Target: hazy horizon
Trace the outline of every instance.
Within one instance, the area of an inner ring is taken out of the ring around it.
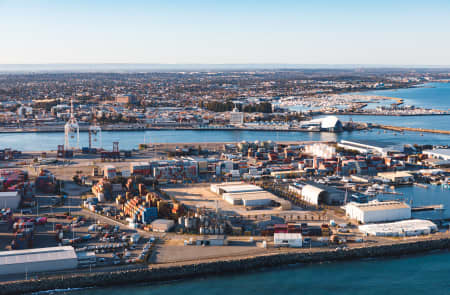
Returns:
[[[49,64],[0,64],[0,73],[22,73],[75,72],[135,72],[168,71],[218,71],[237,70],[241,71],[250,70],[381,70],[435,70],[450,69],[448,65],[437,66],[429,65],[363,65],[341,64],[247,64],[161,64],[139,63],[79,63],[75,64],[65,63],[51,63]]]

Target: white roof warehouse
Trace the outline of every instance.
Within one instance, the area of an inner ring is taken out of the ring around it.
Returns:
[[[399,220],[410,219],[411,217],[411,207],[403,202],[393,201],[381,202],[377,201],[373,201],[368,203],[363,204],[357,203],[350,203],[345,206],[346,214],[348,216],[352,219],[356,219],[358,221],[362,223],[383,222]]]
[[[429,155],[428,156],[436,159],[449,160],[450,160],[450,149],[436,149],[432,150],[425,150],[424,149],[423,154]]]
[[[77,267],[78,263],[78,259],[73,247],[69,246],[64,246],[60,247],[52,247],[22,250],[4,251],[0,252],[0,275],[4,275],[25,273],[44,272],[69,269],[73,269]]]

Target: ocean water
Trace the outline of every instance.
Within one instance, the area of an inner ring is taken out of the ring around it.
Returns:
[[[450,130],[450,115],[423,116],[389,116],[367,115],[338,115],[337,117],[343,121],[366,122],[387,125],[406,127],[417,128],[433,129],[442,130]]]
[[[296,266],[249,273],[217,276],[201,279],[191,279],[158,284],[148,284],[92,289],[88,289],[66,293],[74,295],[79,294],[102,295],[141,295],[145,294],[154,295],[168,295],[177,294],[202,295],[206,294],[217,295],[227,295],[231,294],[242,295],[307,294],[316,295],[381,295],[403,295],[420,295],[424,294],[445,295],[450,294],[450,252],[438,252],[425,255],[383,259],[371,259],[343,262],[337,262]]]
[[[140,143],[175,143],[227,142],[238,142],[243,140],[252,141],[262,141],[266,140],[281,141],[338,141],[342,139],[353,140],[368,140],[384,143],[401,144],[405,143],[416,144],[438,144],[443,145],[450,144],[450,135],[436,134],[422,134],[415,132],[406,132],[402,134],[396,132],[380,130],[344,132],[340,133],[320,132],[300,132],[252,131],[188,130],[153,130],[151,131],[108,131],[102,133],[103,143],[103,148],[108,149],[112,149],[112,143],[118,140],[120,149],[137,149]],[[64,133],[60,132],[54,132],[50,133],[0,133],[0,148],[11,148],[24,151],[33,151],[56,150],[58,144],[64,144]],[[88,146],[88,134],[83,131],[80,135],[80,147]]]
[[[390,90],[378,90],[354,93],[353,94],[365,95],[369,96],[373,95],[400,98],[404,99],[404,103],[408,105],[414,105],[420,107],[435,109],[446,110],[450,109],[450,83],[428,83],[420,87],[416,87],[404,89]],[[442,130],[450,130],[450,115],[424,116],[388,116],[354,115],[343,115],[338,117],[344,121],[352,120],[356,122],[366,122],[405,127],[437,129]],[[380,103],[369,104],[368,108],[375,108],[376,106],[389,105],[393,101],[384,101]]]
[[[363,92],[356,93],[356,94],[367,95],[373,95],[400,98],[404,99],[404,103],[408,105],[413,105],[425,108],[446,110],[450,109],[450,83],[428,83],[417,87],[407,88],[403,89],[389,90],[378,90]]]
[[[422,218],[435,220],[445,218],[450,218],[450,189],[442,186],[428,185],[428,188],[424,188],[415,186],[408,186],[398,187],[395,191],[403,195],[396,195],[388,194],[379,196],[379,200],[399,200],[404,201],[414,207],[436,205],[444,205],[444,210],[423,211],[419,212],[413,212],[412,217],[415,218]]]

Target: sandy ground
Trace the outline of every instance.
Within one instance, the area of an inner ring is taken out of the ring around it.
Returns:
[[[251,210],[247,211],[243,206],[238,206],[232,205],[226,202],[219,196],[210,191],[210,184],[197,184],[195,185],[188,185],[169,187],[164,188],[165,192],[174,197],[181,202],[193,208],[204,208],[214,210],[218,207],[222,213],[231,216],[238,216],[236,215],[244,216],[251,219],[263,219],[268,216],[272,215],[285,218],[289,221],[304,220],[310,220],[313,215],[313,220],[317,220],[319,215],[318,212],[310,211],[305,210],[299,207],[294,206],[291,210],[279,210],[275,208],[269,208],[262,210]]]
[[[229,257],[233,256],[250,255],[266,253],[268,249],[259,248],[255,246],[204,246],[196,246],[192,245],[188,246],[176,245],[164,245],[156,249],[156,258],[151,262],[158,263],[164,263],[188,261],[195,260],[217,258],[225,256]]]

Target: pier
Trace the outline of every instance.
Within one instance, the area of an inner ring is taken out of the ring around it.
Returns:
[[[411,208],[412,213],[413,212],[430,211],[439,210],[443,210],[444,208],[443,204],[438,204],[440,205],[436,205],[420,206]]]
[[[409,131],[416,132],[420,132],[441,134],[445,134],[450,135],[450,130],[445,130],[429,129],[419,128],[405,127],[395,126],[376,124],[371,125],[375,128],[383,129],[388,130],[400,132]]]
[[[426,184],[418,183],[414,183],[414,185],[422,188],[428,189],[428,186]]]

